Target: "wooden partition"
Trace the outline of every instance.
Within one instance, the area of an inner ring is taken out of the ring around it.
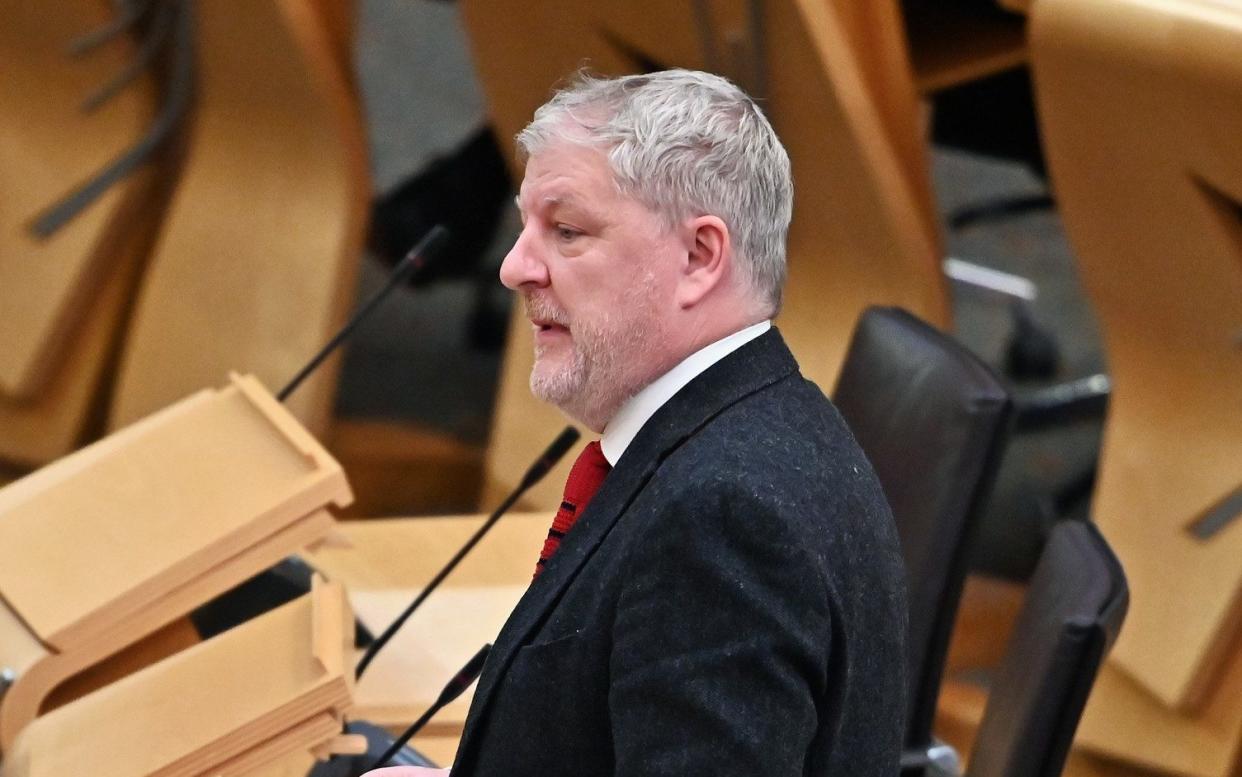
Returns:
[[[290,755],[331,744],[342,728],[344,714],[351,707],[352,673],[345,659],[353,622],[340,585],[318,583],[312,593],[61,708],[35,721],[19,736],[4,764],[8,777],[37,777],[87,772],[98,777],[179,777],[244,775]]]
[[[37,715],[48,694],[67,678],[126,647],[289,555],[324,538],[336,524],[326,508],[347,505],[352,497],[340,467],[253,378],[237,378],[221,391],[204,391],[0,489],[0,634],[0,665],[14,669],[18,677],[0,700],[0,747],[7,750],[19,731]]]
[[[715,68],[757,95],[790,153],[796,189],[793,222],[789,238],[789,279],[784,310],[778,322],[807,375],[825,388],[832,385],[857,314],[870,304],[897,304],[938,325],[948,324],[949,312],[927,182],[926,163],[918,141],[907,136],[918,126],[913,87],[901,54],[875,50],[876,41],[893,41],[897,33],[868,26],[895,15],[816,0],[777,0],[756,5],[735,0],[697,3],[558,0],[534,5],[507,0],[466,0],[463,13],[495,127],[506,147],[558,82],[584,64],[609,75],[638,71],[648,62],[662,67]],[[486,501],[511,488],[563,422],[558,412],[532,399],[526,386],[532,361],[530,330],[519,309],[515,314],[504,363],[487,463]],[[571,457],[531,493],[526,503],[555,509]]]
[[[149,78],[141,78],[98,110],[84,113],[80,104],[90,93],[118,74],[135,54],[135,48],[125,36],[77,59],[67,50],[74,39],[109,21],[109,6],[96,0],[74,0],[56,5],[5,0],[0,5],[0,106],[0,206],[0,332],[4,332],[4,347],[0,351],[0,407],[34,398],[62,365],[72,337],[101,284],[116,270],[118,231],[147,196],[151,181],[140,176],[121,181],[50,238],[39,238],[30,231],[31,223],[47,208],[97,173],[141,136],[155,114],[155,92]]]
[[[411,619],[372,664],[355,689],[355,717],[401,731],[431,705],[445,684],[485,642],[491,642],[528,586],[551,518],[543,511],[507,515]],[[306,558],[327,576],[346,585],[354,612],[375,631],[382,630],[422,589],[485,519],[483,515],[391,519],[341,523],[340,530],[348,546],[320,548]],[[414,741],[414,746],[443,766],[453,761],[474,688],[442,710]]]
[[[1065,224],[1103,330],[1114,385],[1093,513],[1126,568],[1133,594],[1129,617],[1085,719],[1083,738],[1100,750],[1185,774],[1224,775],[1234,766],[1242,737],[1242,692],[1237,684],[1242,618],[1242,406],[1242,66],[1242,9],[1235,4],[1190,0],[1040,0],[1032,9],[1032,41],[1037,98],[1054,187]]]
[[[120,427],[218,379],[229,368],[253,372],[270,385],[280,387],[329,339],[352,302],[369,198],[361,130],[353,97],[342,72],[339,41],[328,34],[319,6],[305,0],[262,0],[237,4],[214,1],[195,4],[197,38],[196,107],[185,167],[142,287],[121,363],[111,414],[112,429]],[[334,393],[335,371],[329,364],[291,398],[293,413],[318,435],[325,431]]]

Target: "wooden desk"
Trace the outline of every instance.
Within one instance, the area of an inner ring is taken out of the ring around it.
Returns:
[[[551,520],[550,512],[515,513],[504,517],[387,646],[356,685],[354,717],[398,730],[402,729],[427,709],[446,683],[484,643],[491,642],[525,590]],[[425,518],[405,518],[342,523],[339,530],[353,546],[349,548],[323,547],[308,556],[308,561],[334,580],[344,583],[356,614],[378,634],[482,523],[484,515]],[[440,712],[413,744],[438,763],[451,764],[474,688]]]

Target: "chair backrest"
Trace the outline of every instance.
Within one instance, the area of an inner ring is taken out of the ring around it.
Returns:
[[[1124,570],[1095,526],[1080,521],[1063,521],[1053,529],[1030,583],[1028,593],[993,685],[970,760],[966,777],[1060,777],[1081,714],[1104,657],[1121,629],[1129,599]]]
[[[910,613],[907,673],[907,747],[920,748],[928,745],[946,651],[966,570],[968,543],[993,483],[1012,416],[1011,397],[992,371],[962,345],[902,309],[872,307],[865,311],[855,330],[832,397],[877,473],[896,520],[907,572]]]

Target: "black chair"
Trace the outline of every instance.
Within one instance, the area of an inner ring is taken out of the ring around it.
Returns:
[[[896,519],[907,573],[909,604],[906,761],[925,760],[934,743],[931,731],[946,653],[967,567],[967,550],[991,488],[1011,423],[1012,403],[1006,389],[991,370],[957,341],[898,308],[871,308],[864,312],[855,331],[832,397],[876,471]]]
[[[1096,527],[1081,521],[1062,521],[1054,527],[1038,563],[1003,659],[995,677],[965,777],[1060,777],[1085,704],[1105,655],[1115,641],[1124,620],[1129,598],[1123,569]]]

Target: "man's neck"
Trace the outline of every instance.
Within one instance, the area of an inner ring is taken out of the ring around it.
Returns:
[[[764,321],[727,333],[695,350],[625,401],[605,426],[601,440],[605,457],[614,466],[634,438],[654,413],[683,387],[717,362],[770,329],[771,321]]]

